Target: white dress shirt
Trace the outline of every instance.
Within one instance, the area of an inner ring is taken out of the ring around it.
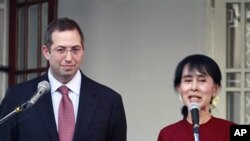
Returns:
[[[55,120],[56,122],[57,128],[58,130],[58,118],[59,104],[62,97],[62,95],[58,92],[58,88],[62,85],[66,85],[69,89],[69,97],[71,100],[73,104],[75,119],[76,122],[78,108],[79,102],[80,91],[81,81],[81,74],[79,70],[78,70],[76,74],[71,81],[70,80],[67,84],[63,84],[57,80],[55,78],[52,74],[50,68],[48,72],[48,77],[50,82],[51,90],[52,101],[54,113]]]

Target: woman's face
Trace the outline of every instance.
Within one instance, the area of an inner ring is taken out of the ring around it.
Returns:
[[[186,65],[183,70],[183,72],[180,85],[176,88],[177,90],[180,94],[182,98],[184,104],[188,107],[191,104],[189,103],[196,102],[200,106],[201,110],[205,110],[205,111],[209,112],[209,107],[212,96],[215,96],[217,93],[219,87],[214,82],[211,76],[210,76],[206,74],[202,74],[196,70],[190,71],[189,72],[188,65]]]

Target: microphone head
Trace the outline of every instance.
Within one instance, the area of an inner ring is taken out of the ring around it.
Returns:
[[[45,93],[49,92],[50,88],[50,86],[49,82],[44,80],[45,81],[40,81],[42,82],[38,83],[38,89],[43,88],[45,89]]]
[[[193,130],[194,134],[199,134],[199,114],[200,106],[197,104],[199,103],[193,102],[191,104],[190,102],[189,109],[189,110],[191,114],[193,126]]]
[[[197,104],[199,103],[193,102],[191,103],[190,103],[189,107],[189,111],[193,111],[191,110],[196,109],[199,111],[200,110],[200,106]]]

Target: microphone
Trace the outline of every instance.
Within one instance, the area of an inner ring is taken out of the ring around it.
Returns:
[[[44,81],[46,80],[42,81],[39,83],[38,84],[37,90],[31,99],[25,103],[21,105],[21,109],[23,110],[27,110],[25,109],[29,108],[34,105],[41,96],[48,92],[49,92],[50,88],[50,84],[46,81]]]
[[[0,125],[6,121],[8,119],[17,113],[21,112],[29,108],[34,105],[41,96],[48,92],[49,92],[50,88],[50,84],[46,81],[43,81],[39,83],[38,86],[37,90],[32,98],[28,101],[24,103],[20,106],[16,107],[13,111],[4,117],[5,118],[0,119]]]
[[[35,94],[29,101],[30,103],[34,105],[41,96],[48,92],[49,92],[50,88],[50,84],[46,81],[43,81],[39,83],[38,86],[37,90]]]
[[[199,141],[199,112],[200,108],[198,104],[196,102],[192,102],[192,104],[191,102],[189,106],[189,110],[191,113],[192,121],[193,125],[193,129],[195,141]]]

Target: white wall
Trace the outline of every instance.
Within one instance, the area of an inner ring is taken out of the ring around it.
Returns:
[[[185,55],[196,53],[205,53],[206,7],[206,0],[76,0],[72,1],[66,0],[59,0],[58,13],[58,17],[69,17],[76,20],[81,26],[85,35],[85,44],[86,50],[84,63],[82,68],[88,76],[102,83],[111,87],[122,95],[126,111],[128,127],[128,141],[152,141],[156,140],[160,129],[167,125],[181,119],[180,111],[181,103],[173,90],[172,83],[175,66]]]

